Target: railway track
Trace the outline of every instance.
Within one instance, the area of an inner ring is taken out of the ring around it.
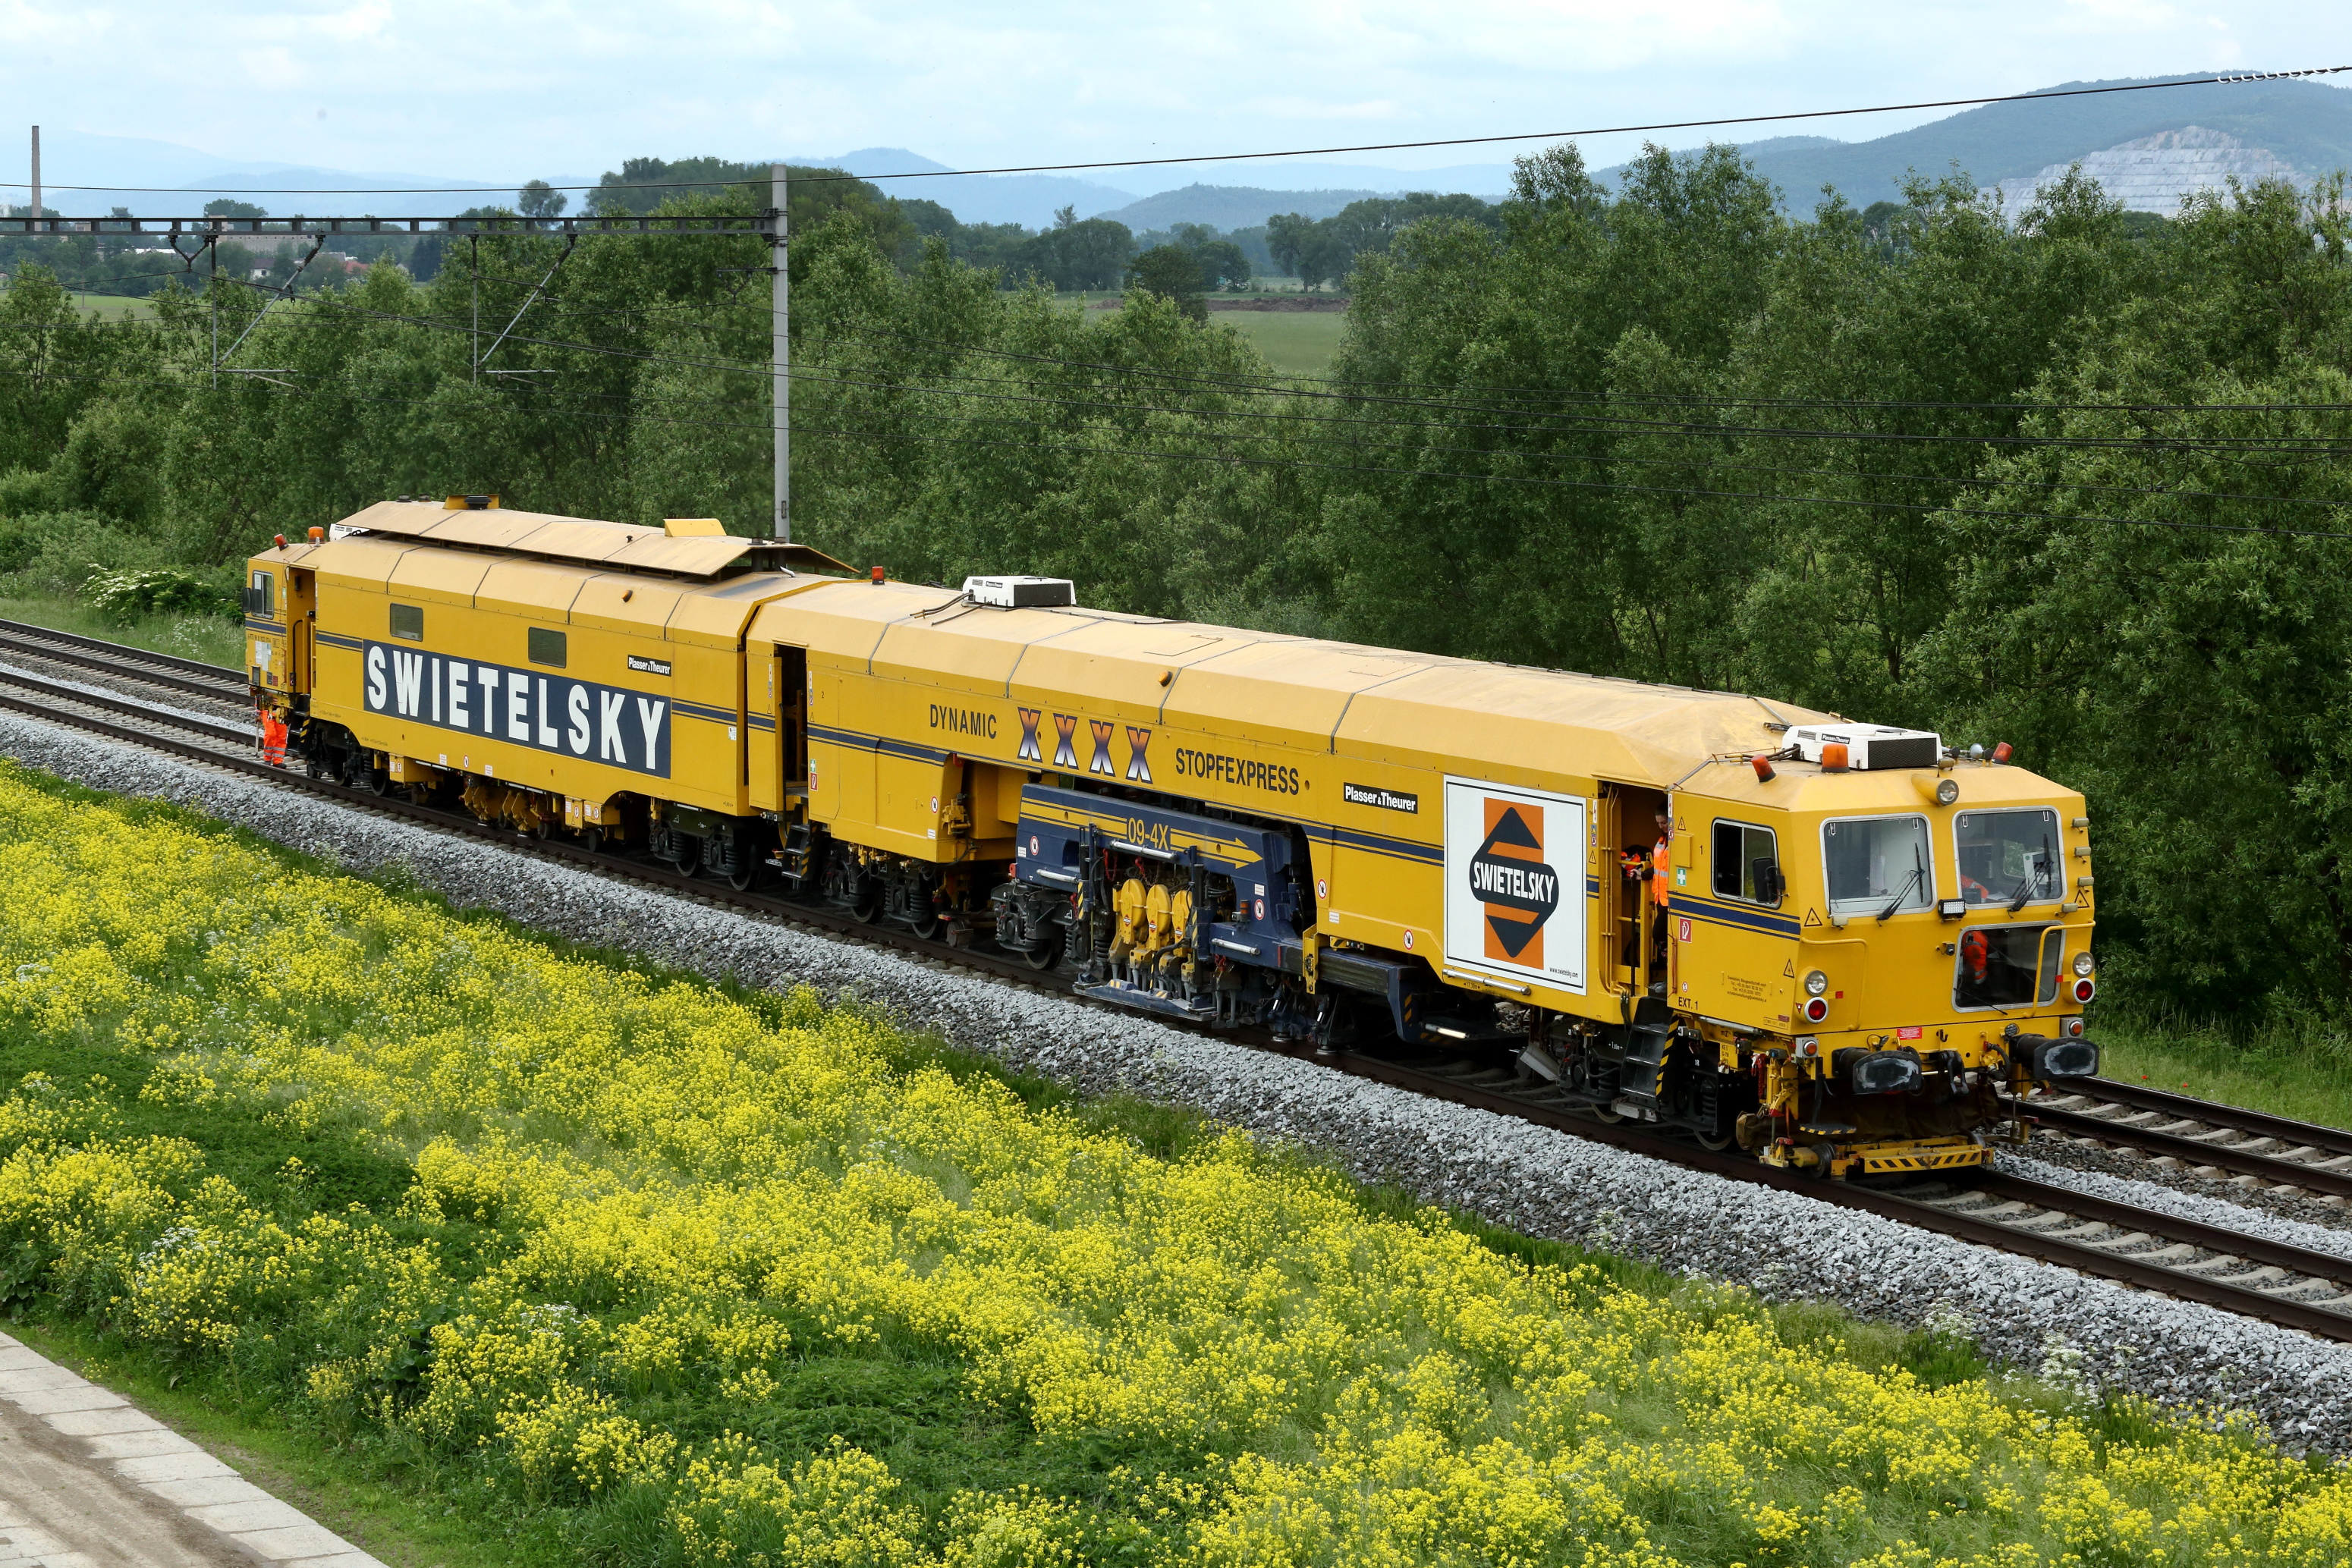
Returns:
[[[65,665],[117,679],[129,679],[181,694],[245,706],[249,702],[246,674],[236,670],[0,618],[0,657],[15,654]]]
[[[2342,1342],[2352,1343],[2352,1261],[1995,1173],[1964,1185],[1929,1182],[1890,1187],[1819,1180],[1767,1167],[1735,1153],[1716,1153],[1633,1123],[1605,1124],[1529,1082],[1503,1061],[1342,1051],[1312,1058],[1329,1068],[1456,1103],[1493,1112],[1745,1183],[1797,1191],[1822,1201]],[[628,883],[658,889],[1065,997],[1067,984],[1015,958],[857,921],[846,912],[685,875],[658,862],[593,851],[562,839],[538,840],[447,810],[265,765],[254,753],[252,727],[79,687],[0,665],[0,708],[331,799],[343,805],[481,840]],[[0,655],[23,639],[58,650],[39,656],[95,671],[117,651],[126,656],[101,666],[110,678],[179,695],[243,702],[242,676],[236,672],[0,622]],[[2352,1156],[2352,1135],[2168,1095],[2194,1109],[2199,1125],[2298,1143],[2283,1153],[2321,1155],[2332,1139]],[[2110,1109],[2106,1117],[2053,1101],[2028,1106],[2037,1119],[2080,1116],[2110,1141],[2160,1135],[2112,1119],[2122,1113],[2174,1116],[2179,1107],[2090,1095],[2125,1089],[2101,1081],[2079,1098]],[[1244,1030],[1223,1037],[1269,1051],[1308,1057],[1311,1048]],[[2199,1151],[2244,1161],[2274,1157],[2195,1142]],[[2335,1176],[2308,1162],[2290,1165],[2301,1185]]]
[[[2079,1138],[2134,1148],[2197,1174],[2235,1177],[2252,1184],[2336,1199],[2352,1199],[2352,1133],[2111,1080],[2094,1079],[2070,1086],[2069,1092],[2032,1096],[2018,1108],[2045,1128]]]

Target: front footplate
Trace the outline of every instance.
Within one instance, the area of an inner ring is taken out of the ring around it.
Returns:
[[[1117,980],[1098,983],[1078,980],[1072,988],[1078,996],[1194,1023],[1212,1023],[1218,1017],[1218,1006],[1213,998],[1196,1003],[1176,997],[1139,988]]]
[[[1979,1166],[1988,1162],[1991,1150],[1971,1139],[1937,1139],[1926,1141],[1862,1145],[1838,1150],[1837,1174],[1843,1176],[1924,1172]]]

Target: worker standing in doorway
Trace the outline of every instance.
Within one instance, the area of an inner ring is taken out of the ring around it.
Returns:
[[[1653,964],[1652,975],[1654,989],[1663,987],[1666,971],[1667,919],[1670,888],[1668,869],[1672,835],[1671,813],[1663,808],[1655,815],[1657,837],[1651,852],[1651,889],[1654,924],[1652,947]]]

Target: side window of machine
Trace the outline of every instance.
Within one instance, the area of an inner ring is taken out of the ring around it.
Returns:
[[[1764,904],[1777,904],[1781,898],[1783,884],[1778,860],[1776,836],[1771,830],[1720,820],[1714,824],[1712,840],[1713,889],[1717,896]]]
[[[247,592],[246,608],[248,613],[268,616],[274,613],[274,573],[265,570],[257,570],[252,573],[251,583]]]
[[[1907,815],[1832,820],[1822,829],[1830,915],[1832,918],[1887,915],[1928,908],[1934,903],[1935,886],[1927,819]]]
[[[390,606],[390,633],[394,638],[419,642],[423,640],[423,614],[421,606],[394,603]]]
[[[533,626],[527,631],[528,658],[530,663],[555,668],[565,667],[567,635],[564,632]]]

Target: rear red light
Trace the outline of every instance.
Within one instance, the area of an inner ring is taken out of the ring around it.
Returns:
[[[2093,979],[2085,977],[2074,982],[2073,991],[2074,998],[2078,1003],[2089,1003],[2095,994],[2095,986]]]
[[[1808,1022],[1819,1023],[1826,1019],[1830,1009],[1830,1004],[1826,998],[1817,997],[1807,999],[1801,1012]]]

